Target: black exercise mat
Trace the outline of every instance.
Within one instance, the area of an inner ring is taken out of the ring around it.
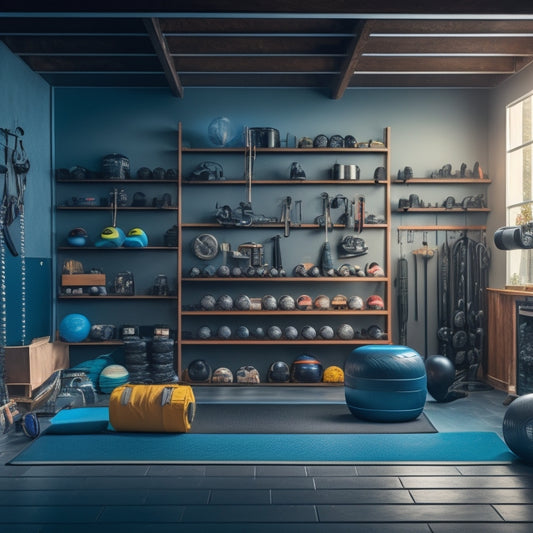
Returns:
[[[435,433],[438,432],[423,413],[416,420],[404,422],[375,422],[362,420],[353,416],[345,404],[249,404],[245,403],[217,404],[197,404],[195,417],[189,433],[213,433],[228,434],[232,433],[279,434],[314,434],[413,433]]]

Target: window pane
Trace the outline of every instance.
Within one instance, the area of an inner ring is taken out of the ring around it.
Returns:
[[[531,124],[532,118],[532,96],[527,97],[527,98],[508,108],[508,137],[507,148],[510,150],[527,142],[532,140]]]

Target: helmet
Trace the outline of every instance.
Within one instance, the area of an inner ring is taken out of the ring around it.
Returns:
[[[219,367],[214,371],[212,375],[211,382],[216,383],[233,383],[233,376],[232,371],[225,367]]]
[[[145,232],[140,228],[131,228],[128,232],[126,237],[124,241],[124,246],[129,247],[146,247],[148,244],[148,238]]]
[[[364,306],[363,299],[359,296],[349,296],[347,304],[349,309],[354,310],[362,310]]]
[[[255,367],[249,365],[245,366],[239,368],[236,373],[236,381],[240,383],[260,383],[260,377],[259,373]]]
[[[100,238],[95,244],[96,247],[102,247],[109,248],[120,247],[124,243],[125,237],[124,231],[120,228],[112,226],[107,226],[109,227],[104,228],[100,234]]]
[[[303,294],[298,297],[296,303],[296,307],[301,310],[303,310],[312,309],[313,303],[312,299],[309,295]]]
[[[152,179],[152,172],[148,167],[144,166],[145,167],[140,167],[137,171],[136,175],[137,179],[143,180]]]
[[[316,383],[321,381],[323,376],[323,368],[321,362],[311,355],[301,355],[294,360],[291,369],[291,379],[293,382],[310,383]]]
[[[384,308],[384,303],[382,298],[378,295],[372,295],[367,298],[366,305],[368,309],[379,310],[383,310]]]
[[[78,227],[71,230],[68,235],[67,240],[69,245],[72,246],[81,247],[86,245],[88,240],[88,236],[87,232],[84,228]]]
[[[330,300],[328,296],[324,295],[320,295],[315,298],[314,302],[314,306],[316,309],[325,310],[329,309],[330,305]]]
[[[152,172],[152,176],[154,180],[162,180],[165,178],[166,170],[162,167],[155,167]]]
[[[287,363],[283,361],[278,361],[271,364],[268,370],[267,375],[267,382],[288,382],[290,379],[290,372],[289,367]]]

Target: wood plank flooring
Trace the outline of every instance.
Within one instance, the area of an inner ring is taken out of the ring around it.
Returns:
[[[29,442],[24,436],[12,434],[0,447],[0,531],[10,533],[89,532],[93,533],[184,532],[316,532],[419,532],[520,533],[533,531],[533,468],[520,461],[500,464],[425,464],[281,465],[107,465],[83,466],[9,466],[4,464]],[[425,411],[439,431],[484,430],[501,432],[505,394],[497,391],[471,393],[467,399],[443,405],[428,400]],[[197,391],[197,401],[254,401],[269,401],[342,402],[342,388],[317,393],[286,391],[271,392]]]

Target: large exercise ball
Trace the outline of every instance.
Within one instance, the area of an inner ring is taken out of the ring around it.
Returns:
[[[511,450],[522,459],[528,462],[533,462],[533,392],[516,398],[509,406],[506,411],[503,422],[503,436],[506,443]]]
[[[61,321],[59,325],[59,336],[62,341],[67,342],[80,342],[85,340],[89,335],[91,327],[91,323],[85,315],[76,313],[72,313],[65,316]]]
[[[234,135],[233,127],[231,122],[229,118],[221,116],[216,118],[211,121],[208,127],[208,137],[210,142],[216,146],[220,146],[221,147],[226,145],[233,139]]]
[[[455,369],[454,365],[450,359],[442,355],[433,355],[428,357],[425,364],[427,376],[427,388],[432,397],[438,402],[442,402],[447,401],[449,390],[455,379]]]
[[[369,345],[354,349],[345,361],[345,395],[347,406],[353,415],[363,419],[382,422],[401,422],[415,419],[422,413],[427,395],[427,382],[424,362],[420,354],[408,347],[400,345]]]

